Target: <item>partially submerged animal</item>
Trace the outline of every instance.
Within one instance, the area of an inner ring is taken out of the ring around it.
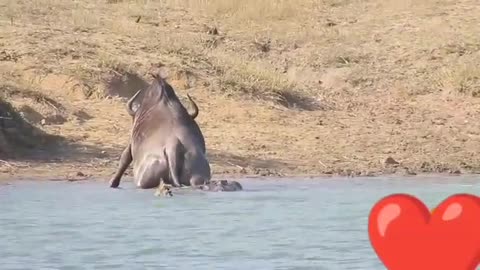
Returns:
[[[240,183],[236,181],[218,180],[211,180],[211,181],[199,187],[200,190],[210,192],[232,192],[244,190]],[[162,181],[155,191],[155,196],[162,196],[169,197],[173,196],[172,189],[171,185],[168,185],[163,182]]]
[[[206,149],[203,135],[194,118],[198,115],[198,108],[189,95],[188,97],[194,105],[195,113],[189,114],[178,98],[173,88],[162,78],[158,75],[154,75],[154,81],[144,92],[141,99],[137,101],[140,91],[135,94],[127,103],[127,110],[133,119],[133,124],[130,141],[121,156],[118,169],[110,182],[110,187],[115,188],[119,186],[121,178],[129,164],[133,162],[133,169],[134,181],[137,187],[147,189],[158,187],[161,183],[168,184],[174,187],[189,186],[199,188],[210,181],[211,175],[210,165],[206,155]]]
[[[173,196],[171,189],[172,188],[168,185],[167,185],[162,181],[158,187],[157,188],[155,192],[155,196]]]
[[[201,189],[206,191],[225,192],[230,192],[243,190],[243,188],[240,183],[236,181],[218,180],[213,180],[208,183],[202,186]]]

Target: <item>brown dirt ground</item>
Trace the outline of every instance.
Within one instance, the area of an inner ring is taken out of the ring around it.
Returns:
[[[164,70],[181,99],[189,92],[200,107],[199,124],[205,135],[214,175],[361,175],[435,173],[476,173],[480,171],[480,123],[477,119],[480,112],[480,37],[478,33],[480,7],[475,0],[444,1],[342,0],[257,1],[214,0],[114,1],[8,0],[0,3],[0,110],[0,178],[16,176],[80,177],[79,171],[88,176],[109,178],[116,168],[118,158],[129,137],[130,120],[124,108],[125,99],[150,82],[149,71]]]

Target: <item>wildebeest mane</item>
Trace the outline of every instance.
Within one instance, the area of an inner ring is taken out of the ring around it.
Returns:
[[[183,105],[179,99],[171,85],[169,85],[167,81],[158,74],[159,73],[155,74],[149,73],[154,79],[148,88],[144,90],[145,92],[143,98],[139,102],[139,108],[138,112],[137,117],[143,119],[147,115],[149,115],[151,110],[157,107],[158,105],[167,107],[169,111],[171,116],[178,119],[187,119],[192,117],[185,117],[185,115],[189,115],[187,109]]]
[[[179,100],[173,89],[160,74],[156,73],[158,74],[152,74],[152,75],[154,78],[153,86],[159,90],[160,91],[164,93],[166,98],[170,101],[179,101]]]
[[[181,102],[170,84],[163,78],[158,74],[151,74],[154,78],[154,82],[152,84],[152,90],[156,89],[154,96],[158,93],[160,100],[162,100],[176,113],[181,112],[181,114],[188,114],[186,109]]]

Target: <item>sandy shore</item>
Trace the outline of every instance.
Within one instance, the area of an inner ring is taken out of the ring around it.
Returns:
[[[183,102],[188,92],[201,108],[197,121],[204,134],[214,175],[294,176],[299,175],[355,176],[439,174],[468,174],[480,172],[480,93],[480,36],[473,32],[480,24],[480,6],[473,0],[436,3],[423,0],[421,4],[398,4],[377,0],[359,2],[328,0],[323,2],[302,0],[294,3],[266,1],[229,1],[163,1],[161,5],[154,1],[99,1],[81,0],[73,4],[61,1],[7,2],[0,12],[0,28],[0,161],[0,177],[7,178],[12,176],[73,177],[78,174],[107,179],[115,171],[120,154],[128,141],[131,121],[125,110],[125,100],[150,83],[149,73],[163,69]]]

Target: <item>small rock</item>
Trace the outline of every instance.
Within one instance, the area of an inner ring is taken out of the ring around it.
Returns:
[[[428,172],[432,170],[432,165],[431,167],[430,163],[426,162],[422,162],[421,166],[420,167],[421,171],[424,172]]]
[[[271,47],[270,48],[271,43],[270,39],[265,42],[260,42],[255,40],[254,43],[255,47],[259,50],[265,53],[270,51]]]
[[[461,174],[461,171],[457,169],[458,170],[452,170],[454,169],[450,170],[450,174],[454,174],[457,175]]]
[[[414,171],[407,167],[404,167],[404,175],[409,176],[413,176],[418,174],[414,172]]]
[[[208,29],[207,33],[211,35],[218,35],[219,33],[217,28],[216,27],[212,27]]]
[[[392,158],[393,157],[389,157],[384,161],[385,165],[399,165],[400,163]]]
[[[327,27],[332,27],[337,25],[337,23],[330,21],[329,20],[326,24]]]
[[[67,181],[73,182],[83,180],[85,180],[87,177],[88,176],[81,172],[75,172],[77,173],[72,173],[67,175],[66,177]]]

